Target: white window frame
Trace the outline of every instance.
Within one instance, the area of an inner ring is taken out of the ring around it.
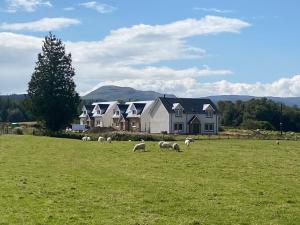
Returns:
[[[207,132],[214,132],[215,130],[215,126],[214,125],[216,124],[212,123],[205,123],[204,127],[204,131]]]
[[[180,109],[175,109],[175,117],[182,117],[182,110]]]
[[[206,110],[206,118],[213,118],[213,110]]]
[[[137,110],[133,109],[132,112],[132,114],[136,115],[137,114]]]
[[[177,123],[174,123],[174,131],[177,132],[183,132],[184,130],[184,123],[179,122],[175,122]],[[179,129],[180,124],[182,127],[182,129]]]

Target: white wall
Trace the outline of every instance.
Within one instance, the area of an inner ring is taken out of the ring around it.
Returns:
[[[150,119],[150,133],[160,133],[163,131],[167,131],[169,134],[169,114],[168,112],[159,100],[157,100],[153,105],[151,110]]]

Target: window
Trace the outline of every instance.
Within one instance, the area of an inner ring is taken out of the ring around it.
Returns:
[[[87,111],[83,111],[83,114],[86,115],[87,113]]]
[[[97,110],[97,114],[101,114],[101,111],[99,110]]]
[[[117,121],[116,126],[117,127],[119,127],[119,123]]]
[[[176,109],[175,112],[175,116],[178,117],[182,117],[182,110],[180,109]]]
[[[174,131],[183,131],[183,123],[174,123]]]
[[[136,110],[132,110],[132,114],[137,114],[137,111]]]
[[[115,110],[114,113],[115,116],[119,116],[120,112],[121,111]]]
[[[135,122],[131,122],[131,126],[134,127],[136,127],[136,123]]]
[[[212,118],[213,116],[213,111],[211,110],[207,110],[206,113],[206,117],[208,118]]]
[[[214,132],[214,124],[212,123],[206,123],[205,126],[205,132]]]

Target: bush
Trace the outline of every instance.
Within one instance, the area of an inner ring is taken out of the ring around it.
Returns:
[[[13,134],[19,135],[23,135],[23,129],[21,127],[17,127],[13,129]]]

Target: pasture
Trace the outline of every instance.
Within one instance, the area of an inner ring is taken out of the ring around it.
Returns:
[[[275,141],[253,140],[203,140],[193,143],[189,149],[179,142],[183,151],[179,153],[171,150],[160,151],[156,142],[146,142],[147,152],[131,152],[135,142],[115,142],[111,144],[76,140],[43,137],[6,135],[0,137],[0,224],[58,224],[149,225],[178,225],[231,225],[269,225],[300,224],[300,141],[281,141],[279,146]]]

